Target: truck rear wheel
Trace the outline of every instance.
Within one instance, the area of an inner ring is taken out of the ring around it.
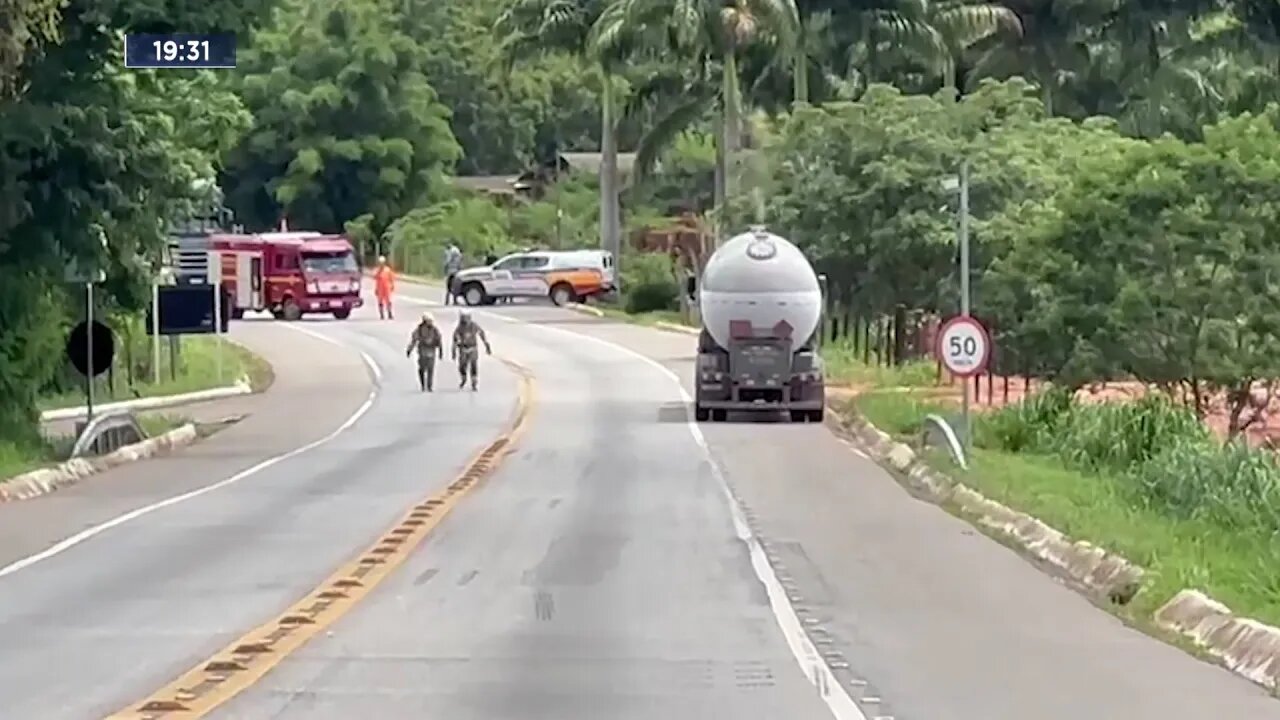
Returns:
[[[821,423],[824,421],[824,408],[820,408],[820,409],[809,411],[809,418],[810,422]]]
[[[711,420],[714,422],[725,422],[727,419],[727,409],[713,409],[711,412]]]
[[[710,417],[710,410],[707,409],[700,406],[695,406],[694,416],[696,421],[701,422],[706,422]]]
[[[809,411],[801,410],[791,410],[789,414],[791,422],[803,423],[809,418]]]

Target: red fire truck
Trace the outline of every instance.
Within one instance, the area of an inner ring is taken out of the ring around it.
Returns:
[[[345,236],[306,232],[277,232],[245,234],[215,232],[198,238],[184,237],[175,249],[188,260],[183,265],[196,265],[203,253],[206,263],[220,261],[221,280],[233,318],[239,319],[248,311],[270,311],[277,319],[296,320],[307,314],[331,314],[340,320],[349,317],[353,309],[364,304],[360,296],[361,275],[353,246]]]

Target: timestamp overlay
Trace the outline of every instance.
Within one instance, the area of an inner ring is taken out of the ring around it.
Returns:
[[[172,34],[128,34],[125,38],[125,65],[129,68],[236,68],[236,39],[234,33],[195,34],[189,33]]]

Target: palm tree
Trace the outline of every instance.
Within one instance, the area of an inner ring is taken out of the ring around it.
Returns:
[[[1050,115],[1060,114],[1059,100],[1068,96],[1071,86],[1080,78],[1087,75],[1097,53],[1098,29],[1105,20],[1113,5],[1109,0],[1002,0],[1019,18],[1022,30],[1016,42],[1010,43],[1000,38],[990,38],[975,45],[976,57],[968,73],[970,78],[1025,76],[1039,84],[1043,104]]]
[[[749,47],[759,45],[773,46],[779,54],[788,54],[798,32],[799,20],[794,0],[614,0],[593,28],[593,44],[602,52],[617,51],[622,39],[646,35],[641,46],[649,53],[674,52],[692,61],[678,71],[653,78],[641,92],[640,98],[655,97],[658,88],[679,90],[680,96],[642,140],[637,152],[637,173],[643,174],[651,169],[657,156],[681,132],[715,106],[717,149],[715,207],[722,212],[732,188],[743,130],[743,104],[739,66],[740,55]],[[670,103],[673,96],[657,95]],[[716,235],[719,240],[720,229],[717,221]]]
[[[503,53],[509,63],[519,57],[544,53],[562,53],[577,57],[585,66],[600,71],[602,87],[601,113],[600,232],[602,247],[614,254],[615,262],[621,262],[621,221],[617,159],[618,102],[616,77],[625,58],[634,51],[633,34],[624,31],[605,44],[593,39],[592,30],[608,7],[606,0],[517,0],[498,19],[495,28],[503,38]]]

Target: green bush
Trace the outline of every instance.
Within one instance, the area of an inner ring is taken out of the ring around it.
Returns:
[[[1253,449],[1240,442],[1233,442],[1223,446],[1212,443],[1184,443],[1172,445],[1127,476],[1133,482],[1136,493],[1151,508],[1177,518],[1206,520],[1228,528],[1262,530],[1273,537],[1280,532],[1280,463],[1272,452]]]
[[[1132,403],[1079,404],[1064,390],[1051,390],[1032,396],[1019,405],[1004,408],[980,419],[979,444],[992,449],[1056,455],[1077,469],[1103,473],[1119,478],[1136,504],[1174,518],[1210,521],[1223,527],[1256,530],[1275,537],[1280,531],[1280,461],[1273,452],[1251,448],[1239,441],[1222,445],[1191,411],[1162,395],[1152,394]]]
[[[625,311],[629,313],[639,313],[661,311],[673,311],[678,309],[678,298],[680,290],[673,275],[671,260],[665,254],[632,254],[624,258],[621,269]]]
[[[980,418],[977,424],[977,441],[980,446],[1012,452],[1036,451],[1047,452],[1053,436],[1063,417],[1074,409],[1076,404],[1070,390],[1052,387],[1027,398],[1021,403],[1004,407]]]
[[[1032,396],[1022,403],[1001,409],[982,418],[979,439],[981,444],[994,449],[1016,452],[1026,451],[1057,454],[1077,469],[1127,471],[1146,462],[1173,445],[1188,443],[1207,443],[1212,439],[1209,432],[1190,410],[1159,394],[1152,394],[1133,402],[1079,403],[1066,388],[1052,388]]]

